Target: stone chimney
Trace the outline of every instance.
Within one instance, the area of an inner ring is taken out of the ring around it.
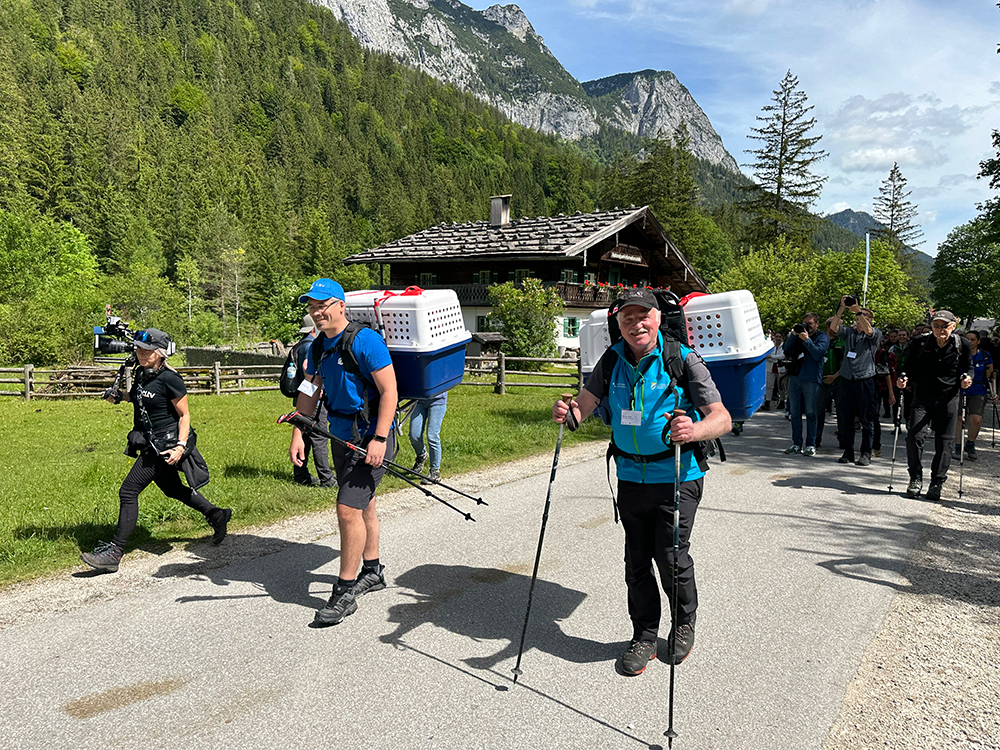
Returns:
[[[509,194],[505,195],[495,196],[491,197],[491,227],[499,227],[509,225],[510,221],[510,198],[513,197]]]

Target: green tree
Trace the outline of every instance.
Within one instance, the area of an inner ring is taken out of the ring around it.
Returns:
[[[931,277],[934,288],[934,300],[938,307],[949,309],[961,318],[1000,316],[1000,245],[993,237],[989,222],[984,219],[977,219],[953,230],[939,247]]]
[[[879,196],[875,197],[873,204],[873,216],[883,226],[874,230],[875,236],[886,241],[894,250],[899,258],[903,259],[909,253],[908,248],[913,248],[922,243],[922,231],[915,221],[917,214],[916,208],[908,199],[912,192],[906,190],[906,179],[902,175],[896,162],[879,188]]]
[[[538,279],[526,278],[519,287],[511,282],[491,286],[488,290],[488,297],[493,309],[490,316],[501,333],[506,337],[505,352],[511,356],[536,357],[551,357],[557,354],[557,341],[556,318],[565,308],[555,288],[544,288]],[[531,366],[539,363],[523,363]],[[534,366],[525,369],[540,369]]]
[[[777,90],[773,91],[772,103],[765,105],[756,119],[763,125],[753,128],[748,138],[762,143],[759,148],[746,150],[755,158],[751,165],[756,182],[742,189],[745,196],[738,202],[741,208],[750,218],[748,239],[754,248],[767,244],[784,235],[797,244],[806,245],[814,219],[808,208],[818,199],[827,177],[814,174],[814,165],[827,156],[826,152],[815,148],[822,136],[809,135],[817,121],[808,115],[814,107],[808,106],[806,93],[800,90],[798,78],[788,71]]]
[[[985,231],[990,242],[1000,242],[1000,194],[978,205],[980,212],[980,218],[985,224]],[[997,153],[995,157],[980,162],[980,171],[977,177],[989,179],[989,187],[995,191],[1000,191],[1000,130],[993,130],[992,139],[993,146]]]

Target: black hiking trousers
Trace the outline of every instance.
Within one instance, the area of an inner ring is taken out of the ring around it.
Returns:
[[[661,601],[659,591],[661,584],[669,604],[674,564],[673,525],[674,484],[642,484],[619,480],[617,505],[625,535],[625,577],[628,594],[628,610],[633,626],[633,640],[656,641],[661,617]],[[696,512],[702,496],[704,478],[680,483],[680,531],[678,565],[678,612],[674,618],[677,625],[693,623],[698,603],[693,560],[690,554],[690,538]],[[659,572],[660,581],[658,585],[653,569],[654,561]]]
[[[138,514],[138,496],[144,489],[154,482],[166,496],[175,499],[207,516],[218,508],[197,491],[191,489],[182,482],[180,468],[170,465],[152,449],[147,448],[140,452],[119,490],[120,508],[117,529],[112,542],[120,548],[124,549],[137,524]]]

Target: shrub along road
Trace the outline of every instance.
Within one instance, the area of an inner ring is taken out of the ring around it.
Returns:
[[[241,529],[217,549],[202,539],[155,554],[129,554],[118,575],[67,575],[8,588],[0,597],[0,733],[7,748],[116,746],[187,748],[318,746],[385,748],[625,748],[665,746],[669,666],[658,660],[636,679],[619,676],[614,665],[629,636],[622,566],[622,534],[614,525],[601,444],[565,448],[555,486],[521,676],[516,687],[511,682],[552,453],[454,479],[456,486],[482,495],[491,505],[473,509],[475,524],[410,490],[383,497],[383,552],[390,588],[361,598],[359,611],[339,626],[316,631],[308,626],[338,573],[334,512],[324,511],[265,528]],[[675,748],[913,747],[897,729],[875,719],[894,712],[892,691],[910,689],[899,679],[877,680],[878,665],[902,674],[914,667],[905,652],[921,653],[931,674],[952,660],[943,653],[953,639],[994,638],[976,651],[985,659],[996,647],[996,606],[982,590],[996,588],[997,567],[951,574],[948,589],[935,588],[923,556],[944,522],[994,524],[996,456],[986,449],[977,467],[967,466],[965,501],[937,506],[887,493],[888,457],[867,468],[837,465],[832,450],[811,458],[783,455],[788,425],[779,415],[763,414],[748,423],[744,437],[727,439],[728,463],[714,462],[696,524],[693,545],[701,602],[694,653],[677,671]],[[992,747],[988,714],[956,716],[934,747]],[[904,631],[922,611],[944,621],[955,606],[976,612],[965,617],[971,631],[939,639],[922,626],[915,642]],[[932,737],[950,703],[928,701],[907,720],[917,737]],[[996,693],[997,673],[984,669],[976,683],[966,674],[932,684],[987,697]],[[948,744],[964,731],[982,744]],[[987,544],[981,534],[963,533],[968,545]],[[956,586],[962,576],[976,575],[979,586]],[[962,554],[980,566],[984,559],[967,546]]]

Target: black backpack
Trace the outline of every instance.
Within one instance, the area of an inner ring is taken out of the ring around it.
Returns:
[[[340,356],[344,369],[350,374],[359,378],[365,386],[362,397],[364,402],[361,411],[356,415],[339,415],[353,417],[358,416],[366,423],[378,415],[380,396],[377,386],[362,374],[358,361],[352,350],[353,343],[359,331],[370,326],[355,321],[349,321],[333,348],[324,351],[323,344],[327,337],[322,331],[311,344],[310,358],[315,364],[315,371],[319,373],[321,365],[325,358],[335,353]],[[328,411],[330,406],[327,401]],[[339,412],[330,412],[335,414]]]
[[[298,364],[298,355],[305,342],[305,337],[294,344],[289,351],[281,370],[279,381],[279,389],[283,395],[289,398],[295,398],[298,393],[298,388],[304,378],[305,374],[303,370]]]

